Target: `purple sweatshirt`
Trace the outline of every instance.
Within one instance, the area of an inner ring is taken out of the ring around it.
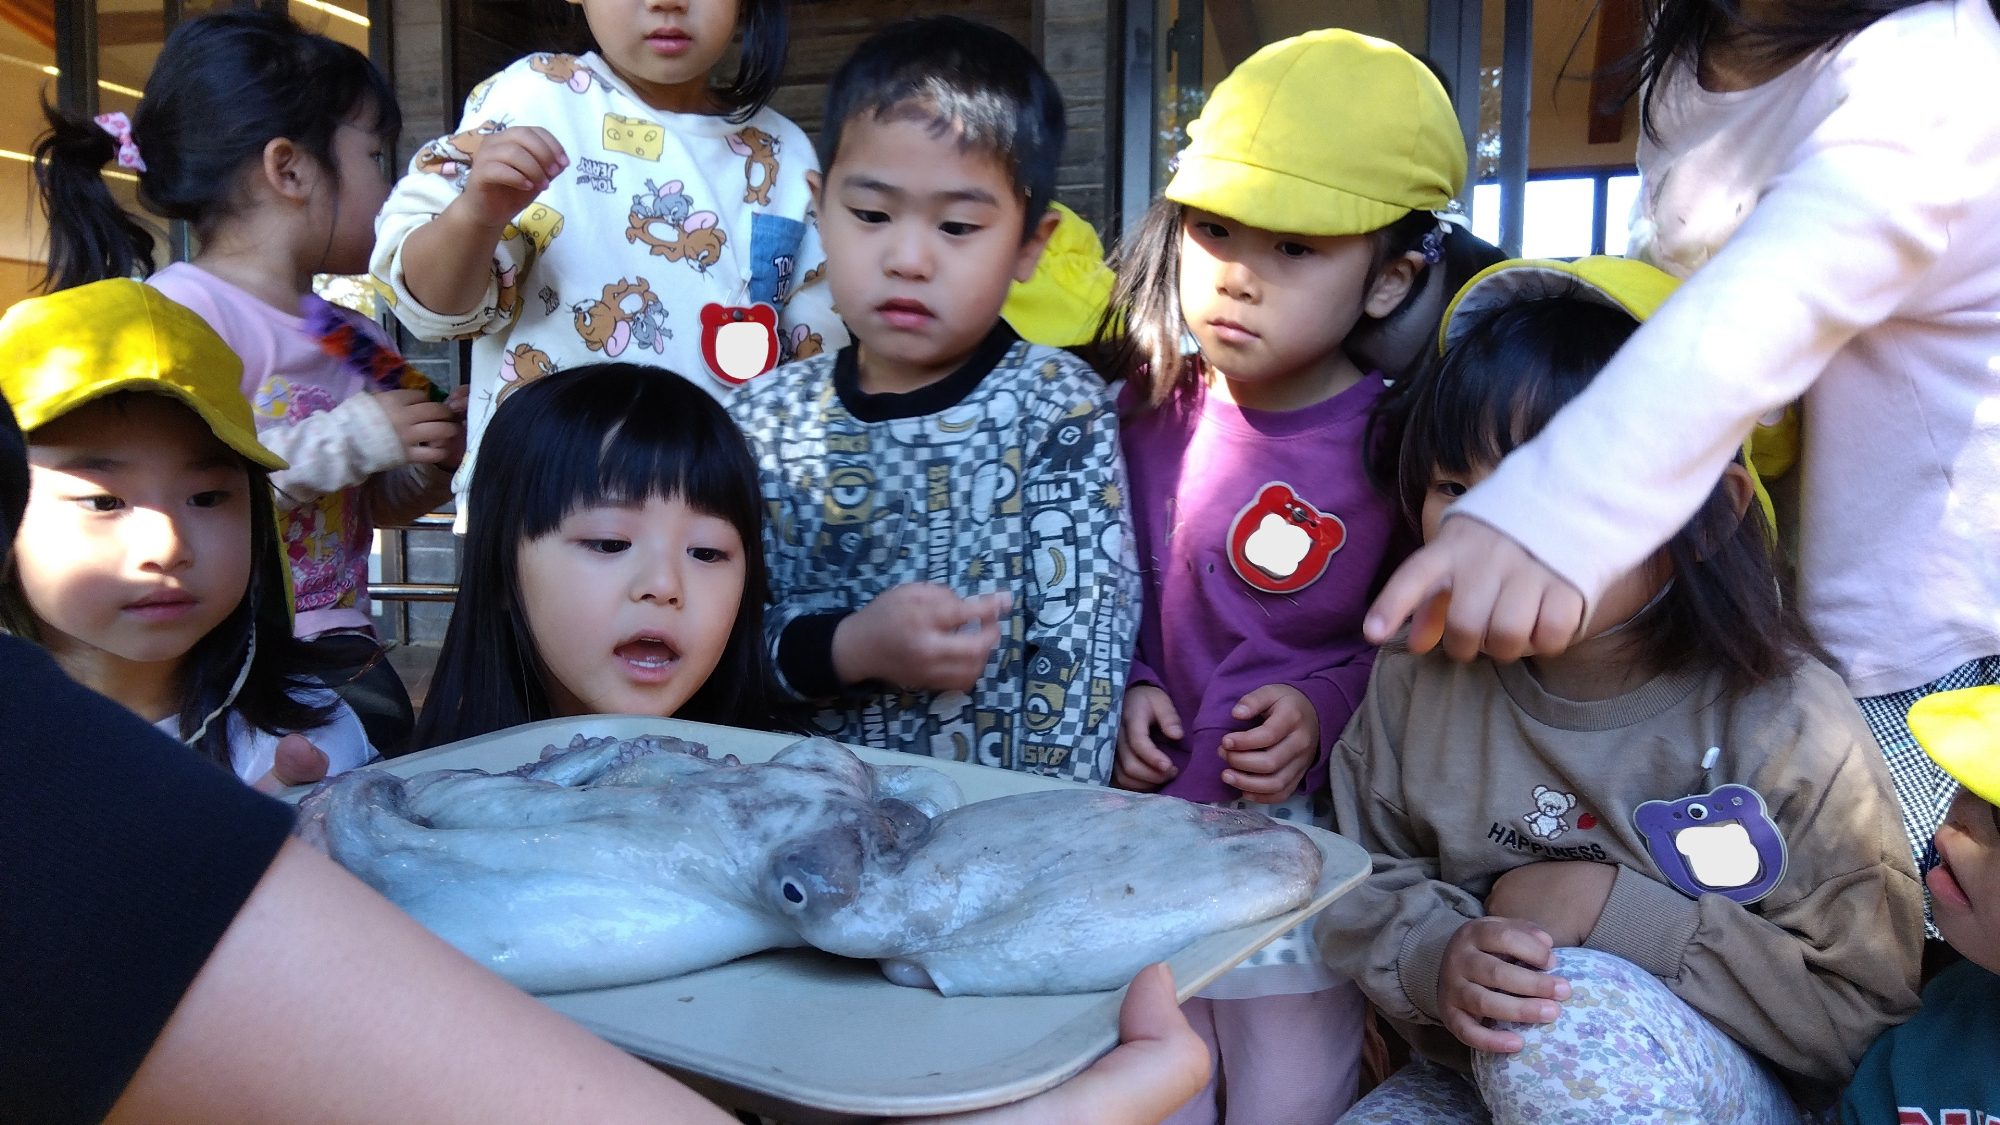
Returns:
[[[1231,718],[1239,698],[1268,683],[1293,685],[1313,704],[1319,723],[1319,755],[1301,783],[1301,792],[1325,787],[1327,753],[1363,697],[1376,651],[1360,635],[1371,585],[1398,540],[1394,503],[1371,488],[1363,463],[1370,408],[1386,386],[1375,373],[1326,402],[1288,413],[1247,410],[1206,394],[1176,396],[1157,410],[1134,414],[1128,385],[1121,436],[1133,495],[1132,514],[1145,595],[1140,636],[1129,683],[1159,686],[1170,695],[1187,734],[1180,744],[1161,742],[1181,772],[1161,792],[1204,803],[1234,800],[1241,794],[1221,780],[1220,742],[1224,734],[1256,725]]]

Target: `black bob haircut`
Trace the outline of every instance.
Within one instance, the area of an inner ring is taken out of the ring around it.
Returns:
[[[727,83],[711,83],[710,92],[732,122],[742,123],[764,108],[778,88],[788,52],[789,32],[786,0],[737,0],[737,28],[741,37],[736,73]],[[598,48],[581,6],[564,0],[540,0],[530,12],[535,41],[552,50],[577,53]]]
[[[235,204],[244,172],[276,138],[289,138],[338,180],[332,141],[342,124],[361,125],[388,145],[400,134],[401,121],[393,89],[360,51],[305,30],[281,14],[233,9],[185,22],[166,37],[130,126],[147,168],[138,174],[139,199],[148,211],[167,220],[185,220],[203,237]],[[51,235],[44,290],[54,291],[109,278],[151,274],[154,235],[122,209],[104,182],[103,171],[118,153],[118,143],[90,118],[43,104],[49,130],[35,146],[35,170]]]
[[[1026,196],[1023,240],[1033,232],[1054,197],[1056,176],[1067,133],[1061,94],[1040,62],[1021,44],[1000,30],[955,16],[928,16],[903,20],[868,38],[838,69],[829,83],[817,152],[822,169],[831,174],[845,124],[861,114],[872,113],[877,121],[915,120],[928,122],[935,137],[955,135],[962,150],[987,152],[999,158],[1008,169],[1014,187]]]
[[[746,564],[744,590],[727,646],[713,674],[676,714],[680,718],[739,726],[773,726],[772,684],[761,624],[768,586],[761,537],[762,506],[754,457],[737,427],[714,397],[673,372],[632,364],[584,365],[534,380],[508,396],[490,420],[481,448],[501,454],[482,459],[473,478],[460,591],[428,697],[413,734],[412,748],[425,748],[552,717],[543,667],[520,594],[517,560],[521,544],[551,533],[576,509],[673,497],[733,525],[743,542]]]
[[[1400,433],[1400,450],[1394,457],[1394,493],[1410,526],[1419,529],[1434,470],[1460,474],[1497,465],[1505,455],[1540,432],[1560,409],[1585,389],[1639,325],[1630,314],[1573,293],[1517,302],[1474,317],[1466,333],[1421,374],[1401,387],[1378,424],[1377,434]],[[1722,668],[1732,691],[1743,691],[1787,675],[1813,647],[1782,594],[1771,530],[1758,503],[1739,513],[1720,481],[1695,514],[1664,548],[1673,570],[1672,584],[1658,606],[1634,621],[1630,630],[1645,662],[1662,672],[1692,665]]]
[[[243,598],[229,616],[196,643],[182,659],[177,688],[178,738],[190,737],[224,702],[251,728],[273,734],[308,732],[328,722],[336,709],[317,673],[328,670],[327,660],[293,635],[287,559],[279,535],[268,472],[233,454],[243,469],[250,507],[251,561],[249,580]],[[12,520],[4,579],[0,579],[0,631],[42,645],[42,623],[32,609],[12,563],[11,544],[28,499],[29,473],[24,446],[9,436],[4,454],[4,516]],[[226,716],[215,719],[193,749],[222,768],[233,770]],[[251,667],[233,701],[228,696],[245,659],[250,659],[253,634],[256,642]],[[119,408],[144,391],[124,391],[101,400]],[[17,432],[9,409],[9,429]]]

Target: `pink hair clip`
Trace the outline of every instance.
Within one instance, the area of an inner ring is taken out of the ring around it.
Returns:
[[[133,138],[130,120],[123,111],[98,114],[94,119],[95,123],[119,143],[116,160],[119,166],[135,172],[145,172],[147,167]]]

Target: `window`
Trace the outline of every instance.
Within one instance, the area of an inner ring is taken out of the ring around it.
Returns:
[[[1627,248],[1629,220],[1638,191],[1639,175],[1622,170],[1587,174],[1559,174],[1530,179],[1526,186],[1522,256],[1533,258],[1571,258],[1594,254],[1622,255]],[[1499,241],[1500,186],[1489,181],[1473,187],[1473,234],[1495,244]]]

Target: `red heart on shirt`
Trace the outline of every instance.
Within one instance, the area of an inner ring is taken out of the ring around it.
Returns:
[[[1591,813],[1585,812],[1578,817],[1577,822],[1577,828],[1581,830],[1587,830],[1595,827],[1597,823],[1597,818]]]

